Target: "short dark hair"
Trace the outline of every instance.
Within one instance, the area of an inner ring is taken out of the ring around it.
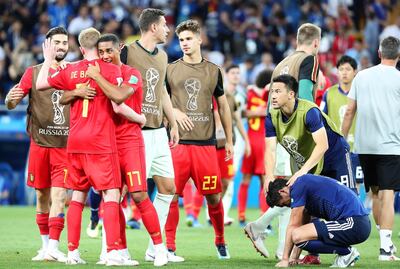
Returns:
[[[294,77],[290,75],[286,74],[284,74],[276,77],[271,81],[274,83],[279,82],[285,84],[285,85],[287,89],[295,92],[295,95],[297,95],[298,91],[298,83]]]
[[[232,69],[238,68],[239,70],[239,66],[236,64],[232,64],[228,66],[225,71],[227,73]]]
[[[394,60],[400,55],[400,41],[398,38],[391,36],[389,36],[382,40],[379,47],[379,51],[381,52],[381,56],[383,59],[387,59]]]
[[[98,44],[102,42],[112,42],[114,46],[119,46],[120,42],[120,39],[114,34],[106,33],[108,34],[105,34],[101,35],[97,43]]]
[[[200,30],[201,28],[199,23],[197,22],[199,21],[189,19],[180,23],[176,28],[175,32],[178,36],[181,32],[186,31],[190,31],[194,33],[195,34],[200,34]]]
[[[150,26],[154,23],[158,23],[161,17],[165,16],[165,12],[159,9],[149,8],[143,10],[139,17],[139,27],[142,33],[143,32],[147,32],[150,28]]]
[[[337,63],[336,67],[338,68],[342,65],[346,63],[350,64],[353,69],[356,70],[357,68],[357,63],[355,59],[349,56],[345,55],[343,55],[339,60]]]
[[[272,72],[273,74],[272,70],[266,69],[262,71],[257,75],[255,82],[255,84],[257,87],[262,89],[263,88],[271,82]]]
[[[68,37],[68,33],[67,30],[63,27],[59,26],[51,28],[48,32],[47,31],[45,38],[46,36],[46,39],[58,34],[67,35]]]
[[[272,207],[277,206],[282,197],[281,198],[281,194],[278,192],[286,186],[288,181],[285,179],[279,179],[279,178],[272,181],[270,182],[268,188],[268,192],[266,197],[266,201],[269,206]]]

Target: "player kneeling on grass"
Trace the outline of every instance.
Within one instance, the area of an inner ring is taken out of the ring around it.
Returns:
[[[286,241],[282,260],[275,267],[287,267],[298,263],[298,258],[302,249],[306,250],[312,253],[336,253],[337,255],[332,267],[349,267],[358,259],[360,254],[352,245],[364,242],[369,236],[371,229],[370,221],[366,210],[354,192],[340,183],[332,179],[326,177],[308,174],[299,177],[295,183],[291,186],[287,186],[287,180],[283,179],[276,179],[269,184],[267,199],[268,206],[291,207],[291,212],[289,224],[286,233]],[[310,216],[317,217],[311,220]]]

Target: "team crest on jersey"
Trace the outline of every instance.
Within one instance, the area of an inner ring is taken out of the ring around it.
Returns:
[[[295,161],[300,167],[304,165],[305,161],[305,157],[301,155],[298,151],[298,144],[297,140],[293,137],[289,135],[285,135],[282,139],[282,145],[293,158]]]
[[[156,86],[159,81],[160,77],[159,72],[154,68],[149,68],[146,72],[146,77],[147,89],[145,99],[146,102],[153,103],[156,101],[156,97],[155,90]]]
[[[53,120],[54,124],[59,125],[61,125],[65,123],[65,117],[63,112],[65,106],[60,104],[60,100],[63,94],[63,91],[61,90],[55,90],[52,95],[51,98],[53,106],[53,110],[54,114]]]
[[[279,75],[282,75],[289,74],[289,66],[287,65],[283,67],[280,72]]]
[[[184,87],[189,97],[186,106],[187,109],[192,111],[197,110],[198,107],[197,102],[197,98],[201,88],[201,81],[195,78],[188,78],[184,83]]]
[[[137,84],[138,80],[138,79],[135,75],[131,75],[129,81],[127,81],[131,84]]]

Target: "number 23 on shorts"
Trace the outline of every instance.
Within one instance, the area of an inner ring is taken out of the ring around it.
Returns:
[[[212,190],[216,189],[217,185],[217,181],[218,177],[216,176],[204,176],[204,180],[202,186],[202,190]]]

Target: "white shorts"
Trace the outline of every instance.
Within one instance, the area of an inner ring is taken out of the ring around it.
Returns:
[[[144,139],[145,147],[146,168],[147,178],[152,178],[153,176],[157,176],[169,178],[174,179],[174,171],[170,148],[168,142],[168,138],[167,133],[165,128],[161,128],[157,129],[144,130],[142,131]]]
[[[274,175],[277,176],[291,176],[292,174],[291,169],[290,156],[288,152],[278,143],[276,149],[276,159],[275,157],[276,163]]]

